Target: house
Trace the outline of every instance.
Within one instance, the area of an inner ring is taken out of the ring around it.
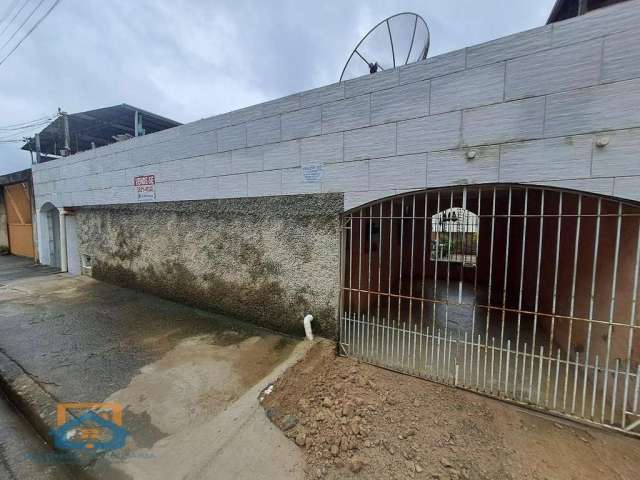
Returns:
[[[303,316],[311,312],[315,332],[338,339],[341,353],[405,372],[634,434],[640,434],[640,411],[632,399],[640,384],[640,337],[637,305],[640,265],[640,58],[635,47],[639,42],[640,0],[595,8],[603,3],[559,2],[549,24],[411,64],[338,83],[34,165],[33,170],[41,263],[58,262],[71,273],[89,272],[96,278],[233,315],[273,329],[301,334]],[[474,226],[444,229],[441,221],[454,213]],[[578,16],[561,12],[575,4],[583,6]],[[432,250],[446,236],[446,253]]]
[[[60,111],[56,119],[23,145],[22,150],[29,151],[32,156],[32,163],[42,163],[62,156],[66,156],[131,138],[160,131],[180,125],[180,123],[126,104],[118,105],[70,114]]]
[[[180,125],[180,123],[126,104],[119,105],[71,114],[60,112],[56,119],[24,144],[22,149],[31,153],[32,163],[41,163],[69,156],[84,151],[160,131]],[[2,195],[0,199],[0,252],[38,259],[36,226],[32,220],[36,215],[33,191],[31,169],[0,176],[0,184]],[[49,252],[48,264],[60,267],[61,257],[55,246],[60,243],[53,240],[60,235],[58,211],[51,210],[40,213],[46,216],[50,234],[46,234],[48,245],[40,247]]]

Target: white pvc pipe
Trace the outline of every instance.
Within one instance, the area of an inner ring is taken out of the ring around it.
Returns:
[[[315,318],[311,315],[309,314],[304,317],[303,321],[305,332],[306,338],[311,341],[314,339],[311,325],[311,321]]]

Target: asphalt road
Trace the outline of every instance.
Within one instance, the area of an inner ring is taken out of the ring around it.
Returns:
[[[12,406],[4,396],[0,393],[0,480],[65,480],[74,478],[64,466],[59,464],[45,463],[52,452],[50,448],[19,413],[14,410]]]
[[[53,451],[31,426],[9,402],[0,391],[0,480],[53,480],[74,478],[64,465],[44,463]],[[18,278],[31,278],[55,273],[56,269],[34,265],[31,260],[18,257],[4,256],[0,268],[0,286]]]

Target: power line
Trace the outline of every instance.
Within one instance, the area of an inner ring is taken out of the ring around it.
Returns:
[[[11,142],[16,141],[24,141],[22,140],[28,137],[28,135],[26,135],[27,131],[26,131],[22,134],[14,134],[2,137],[0,137],[0,141]]]
[[[19,129],[30,126],[35,124],[46,123],[58,117],[58,114],[49,115],[41,117],[31,120],[23,122],[7,125],[0,126],[0,130],[10,130]]]
[[[4,137],[0,137],[0,142],[8,142],[6,143],[15,142],[24,142],[28,140],[28,139],[32,136],[27,134],[31,131],[25,131],[21,134],[17,134],[17,137],[15,134]]]
[[[39,25],[51,12],[60,2],[62,0],[56,0],[47,11],[31,28],[19,42],[9,51],[7,55],[0,60],[0,66],[12,55],[23,42]],[[42,3],[43,0],[39,3]]]
[[[22,28],[31,18],[33,15],[44,2],[46,0],[40,0],[40,1],[36,6],[23,21],[20,25],[9,37],[1,47],[0,45],[0,51],[9,43]]]
[[[0,20],[0,24],[1,24],[9,17],[10,13],[14,10],[15,6],[19,3],[19,0],[13,0],[5,12]]]
[[[31,120],[23,122],[12,124],[1,126],[0,125],[0,130],[4,130],[11,129],[18,127],[21,127],[25,125],[31,124],[47,120],[51,120],[57,116],[55,113],[54,115],[44,116]]]
[[[17,132],[29,129],[35,128],[41,126],[48,125],[52,119],[48,119],[45,121],[41,121],[36,123],[28,124],[25,125],[20,127],[6,128],[0,128],[0,132]]]
[[[9,27],[26,6],[29,2],[31,0],[26,0],[23,4],[17,11],[13,17],[7,23],[0,33],[0,37],[6,32]],[[9,10],[6,15],[5,20],[9,15],[11,11],[11,10]]]
[[[52,121],[59,118],[59,114],[53,114],[55,115],[40,117],[30,121],[3,126],[0,126],[0,135],[5,135],[0,137],[0,144],[21,143],[28,141],[28,133],[39,127],[47,125]]]

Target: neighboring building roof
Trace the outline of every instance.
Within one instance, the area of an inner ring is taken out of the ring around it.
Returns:
[[[182,124],[175,121],[126,104],[113,106],[67,115],[69,127],[70,149],[67,155],[79,152],[93,148],[93,144],[98,147],[117,142],[115,136],[131,137],[135,136],[135,115],[137,111],[141,118],[141,122],[145,135],[177,126]],[[44,161],[49,156],[59,156],[64,148],[65,132],[62,114],[40,132],[40,150]],[[30,139],[21,149],[36,152],[35,139]]]
[[[557,0],[548,19],[547,24],[556,22],[575,17],[596,9],[619,3],[626,0]]]
[[[31,181],[31,168],[27,169],[2,175],[0,175],[0,186],[23,182],[27,181]]]

